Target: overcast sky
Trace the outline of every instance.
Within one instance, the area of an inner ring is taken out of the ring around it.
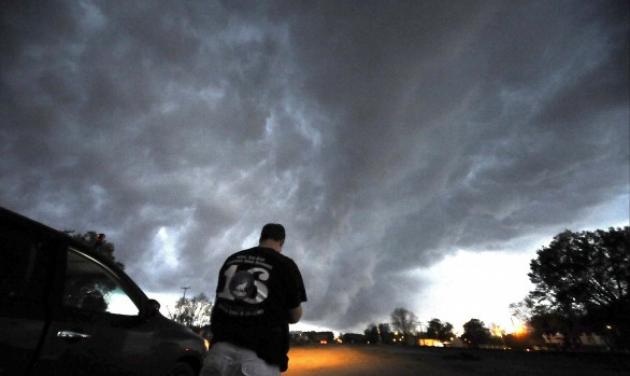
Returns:
[[[213,297],[219,266],[230,253],[255,244],[262,224],[279,221],[287,227],[285,253],[299,264],[308,290],[305,322],[337,329],[362,328],[371,321],[384,321],[396,306],[408,307],[425,320],[434,315],[478,316],[489,323],[495,310],[480,311],[471,296],[493,296],[494,305],[504,308],[527,293],[527,261],[561,229],[589,229],[628,224],[630,180],[628,5],[623,1],[330,1],[322,2],[158,1],[14,1],[0,10],[0,204],[60,229],[105,231],[129,274],[148,292],[179,294],[183,285]],[[462,295],[461,286],[477,287]]]

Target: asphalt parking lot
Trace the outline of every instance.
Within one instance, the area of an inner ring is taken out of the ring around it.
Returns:
[[[407,376],[424,374],[435,376],[494,376],[499,375],[522,376],[564,376],[618,376],[630,374],[630,362],[628,354],[621,355],[572,353],[529,353],[509,351],[489,350],[438,349],[410,348],[391,346],[347,346],[329,345],[292,348],[289,355],[290,361],[287,376],[307,376],[316,375],[339,376]]]

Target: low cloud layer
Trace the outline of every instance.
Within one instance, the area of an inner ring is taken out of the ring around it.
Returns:
[[[287,225],[287,253],[301,265],[310,298],[306,319],[340,329],[381,317],[409,299],[409,292],[428,288],[406,272],[431,265],[459,249],[483,251],[512,248],[516,239],[549,234],[578,222],[612,201],[629,204],[628,5],[623,2],[371,2],[231,2],[75,2],[14,2],[0,13],[0,150],[0,204],[61,229],[105,231],[131,275],[147,290],[174,291],[185,285],[212,295],[219,265],[230,252],[255,244],[261,224],[273,221]],[[613,222],[621,218],[598,215]]]

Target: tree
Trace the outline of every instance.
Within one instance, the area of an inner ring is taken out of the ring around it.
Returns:
[[[509,307],[512,312],[512,316],[523,322],[527,322],[534,313],[535,305],[534,301],[530,297],[526,297],[526,298],[519,302],[510,304]]]
[[[394,337],[389,324],[385,323],[380,323],[378,326],[378,332],[380,336],[381,342],[385,344],[391,344],[393,343],[393,339]]]
[[[447,322],[443,324],[439,319],[435,318],[430,320],[428,324],[427,331],[427,337],[430,338],[438,339],[442,341],[447,341],[451,339],[454,335],[452,331],[453,328],[451,324]]]
[[[474,318],[463,324],[464,332],[461,337],[467,343],[472,347],[477,347],[488,342],[490,338],[490,332],[483,322]]]
[[[124,270],[124,265],[120,262],[116,261],[114,254],[115,250],[114,244],[106,240],[106,235],[102,233],[98,233],[94,231],[88,231],[82,234],[77,232],[73,230],[65,230],[64,232],[72,238],[77,241],[84,244],[114,262],[118,266]]]
[[[529,277],[535,288],[528,294],[533,310],[532,318],[545,315],[554,319],[569,344],[575,341],[581,330],[611,335],[619,346],[627,347],[630,336],[630,297],[628,293],[628,287],[630,283],[630,227],[624,228],[611,228],[607,231],[602,230],[578,232],[565,231],[557,235],[548,247],[543,247],[537,251],[537,256],[531,263]]]
[[[372,323],[368,325],[368,327],[364,330],[364,334],[366,339],[369,343],[374,344],[381,342],[378,327],[374,324]]]
[[[408,310],[404,308],[399,307],[394,310],[391,314],[391,320],[393,328],[398,331],[406,335],[410,335],[415,334],[416,330],[415,330],[417,323],[417,317],[413,313]]]
[[[211,313],[213,305],[203,293],[201,293],[191,299],[183,297],[178,300],[175,306],[175,311],[168,314],[170,319],[191,328],[200,328],[210,324]]]

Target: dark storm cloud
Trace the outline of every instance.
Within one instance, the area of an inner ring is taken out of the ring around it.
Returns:
[[[395,305],[404,305],[420,282],[406,272],[433,264],[458,248],[473,250],[510,249],[514,239],[552,233],[576,223],[597,206],[628,197],[628,84],[627,7],[624,3],[538,2],[330,2],[243,4],[238,2],[122,3],[87,1],[35,4],[16,2],[3,9],[0,36],[1,204],[58,227],[107,231],[131,274],[147,289],[175,291],[184,284],[211,295],[219,266],[228,252],[256,242],[260,225],[271,220],[286,223],[289,236],[286,250],[302,267],[310,298],[307,319],[343,329],[387,314]]]

